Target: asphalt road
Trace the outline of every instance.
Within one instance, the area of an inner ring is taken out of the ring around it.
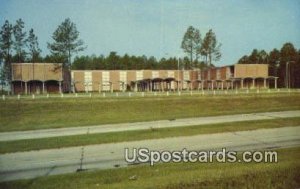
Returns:
[[[268,112],[262,113],[239,114],[235,115],[215,116],[206,117],[190,118],[171,120],[152,121],[146,122],[127,123],[113,124],[108,124],[96,126],[74,127],[54,129],[32,130],[28,131],[6,132],[0,132],[0,141],[8,141],[26,139],[32,139],[50,137],[64,136],[85,134],[90,133],[97,133],[118,132],[122,131],[143,130],[154,128],[179,127],[185,126],[200,125],[221,123],[243,121],[263,120],[281,118],[296,117],[300,117],[300,109],[295,111]]]
[[[124,159],[124,148],[136,148],[145,147],[151,150],[181,150],[185,148],[188,150],[197,150],[220,149],[225,147],[229,150],[234,150],[239,151],[259,149],[271,149],[300,146],[300,126],[295,127],[289,127],[270,129],[264,129],[249,131],[233,132],[180,137],[139,141],[116,143],[96,145],[91,145],[83,147],[73,147],[57,149],[13,153],[0,155],[0,182],[5,181],[29,178],[33,178],[41,176],[52,175],[76,172],[80,167],[81,158],[83,158],[82,168],[87,170],[102,169],[107,169],[117,167],[123,167],[128,166]]]

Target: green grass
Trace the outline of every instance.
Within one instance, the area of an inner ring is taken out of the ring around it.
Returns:
[[[107,170],[102,170],[90,172],[84,172],[60,175],[36,178],[37,179],[15,181],[11,182],[0,183],[0,188],[11,189],[48,189],[52,188],[59,189],[69,188],[84,189],[88,188],[91,189],[120,189],[124,188],[137,189],[149,189],[153,188],[158,189],[194,189],[198,188],[211,189],[221,188],[240,189],[246,188],[249,189],[266,189],[299,188],[300,184],[300,147],[294,148],[276,150],[278,153],[278,163],[174,163],[158,164],[153,167],[146,165],[142,165],[124,168]],[[136,176],[137,180],[129,180],[131,176]]]
[[[250,121],[217,124],[183,127],[168,128],[154,129],[135,131],[116,132],[110,133],[91,134],[85,135],[80,135],[57,137],[48,138],[11,141],[0,142],[0,153],[8,153],[22,151],[36,150],[56,148],[75,146],[79,146],[95,144],[112,143],[150,139],[154,139],[170,137],[183,136],[190,136],[194,135],[215,133],[228,132],[251,130],[259,129],[264,128],[274,128],[290,126],[300,126],[300,117],[296,118],[283,118],[270,120]]]
[[[235,96],[231,95],[215,96],[190,96],[174,97],[137,97],[127,98],[123,97],[117,98],[76,98],[34,99],[11,100],[0,101],[0,132],[7,131],[55,128],[77,126],[96,125],[100,124],[144,121],[204,116],[259,112],[271,111],[292,110],[300,109],[300,94],[254,94],[250,95],[243,95]]]

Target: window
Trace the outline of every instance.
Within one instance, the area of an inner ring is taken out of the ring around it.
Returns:
[[[85,91],[87,92],[92,91],[92,72],[90,71],[85,71],[84,73],[84,77]]]
[[[102,74],[102,90],[105,91],[109,91],[110,89],[110,72],[106,71],[103,71]]]
[[[159,72],[157,71],[152,71],[152,78],[159,78]]]
[[[142,80],[143,78],[143,71],[136,71],[136,80]]]

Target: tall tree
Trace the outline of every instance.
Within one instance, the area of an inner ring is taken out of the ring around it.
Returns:
[[[243,57],[238,60],[238,64],[248,64],[249,62],[249,57],[246,55],[243,56]]]
[[[214,33],[211,28],[206,34],[203,40],[202,47],[200,51],[202,55],[204,55],[206,58],[206,63],[208,63],[209,61],[209,66],[213,65],[212,64],[212,61],[216,61],[220,60],[221,56],[220,47],[221,47],[221,43],[218,43],[215,33]],[[208,59],[208,62],[207,61]]]
[[[86,48],[82,46],[84,45],[84,43],[81,39],[77,39],[79,38],[79,32],[76,27],[75,23],[74,23],[68,18],[67,18],[60,24],[53,34],[52,37],[54,41],[53,43],[48,43],[48,47],[52,54],[65,56],[67,61],[63,63],[66,68],[70,69],[71,63],[72,54],[77,52],[82,51]]]
[[[13,43],[12,37],[13,33],[13,28],[11,24],[10,24],[8,20],[6,20],[4,24],[1,28],[0,35],[0,42],[1,56],[4,61],[4,65],[2,71],[2,75],[8,83],[9,82],[11,81],[11,51]]]
[[[291,43],[285,43],[281,49],[280,52],[280,58],[279,77],[281,78],[281,82],[284,82],[285,86],[295,87],[295,78],[297,74],[296,72],[297,68],[297,51],[293,44]]]
[[[18,62],[24,62],[25,60],[26,53],[24,49],[25,46],[27,41],[26,38],[26,32],[22,31],[24,30],[24,22],[21,18],[17,20],[16,23],[13,28],[14,42],[14,48],[16,52],[16,56],[18,57]]]
[[[269,75],[274,76],[278,76],[278,70],[280,58],[280,54],[279,50],[277,50],[276,48],[272,50],[269,54]]]
[[[198,60],[200,53],[201,45],[202,41],[200,31],[192,26],[189,26],[185,34],[184,35],[181,45],[181,47],[185,53],[187,53],[190,58],[190,62],[192,65],[194,58],[193,60],[194,56],[196,60]]]
[[[267,64],[268,62],[268,58],[269,58],[268,54],[265,50],[261,50],[260,52],[259,50],[258,57],[258,63],[261,64]]]
[[[38,58],[41,51],[41,49],[39,47],[38,39],[36,35],[35,36],[34,31],[32,28],[29,32],[29,37],[28,35],[27,42],[28,42],[27,45],[31,56],[30,59],[31,62],[36,62]]]

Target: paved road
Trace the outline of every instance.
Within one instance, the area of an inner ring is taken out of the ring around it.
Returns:
[[[64,136],[85,134],[90,133],[97,133],[118,132],[122,131],[143,130],[154,128],[178,127],[185,126],[200,125],[221,123],[243,121],[263,120],[281,118],[296,117],[300,117],[300,109],[295,111],[269,112],[262,113],[240,114],[235,115],[215,116],[208,117],[190,118],[171,120],[167,120],[144,122],[128,123],[112,124],[108,124],[96,126],[75,127],[69,128],[50,129],[36,130],[27,131],[7,132],[0,132],[0,141],[8,141],[26,139],[30,139],[50,137]]]
[[[0,181],[14,180],[28,178],[34,178],[40,176],[51,175],[75,172],[80,166],[81,153],[84,152],[83,163],[83,169],[93,170],[94,169],[105,169],[128,166],[124,159],[124,148],[135,148],[146,147],[152,150],[181,150],[186,147],[189,150],[197,150],[220,149],[225,147],[229,150],[235,150],[239,151],[243,150],[264,149],[272,149],[296,146],[300,146],[300,126],[295,127],[289,127],[270,129],[263,129],[251,131],[232,132],[191,136],[149,140],[117,143],[96,145],[91,145],[83,147],[74,147],[36,151],[22,152],[0,155]]]

